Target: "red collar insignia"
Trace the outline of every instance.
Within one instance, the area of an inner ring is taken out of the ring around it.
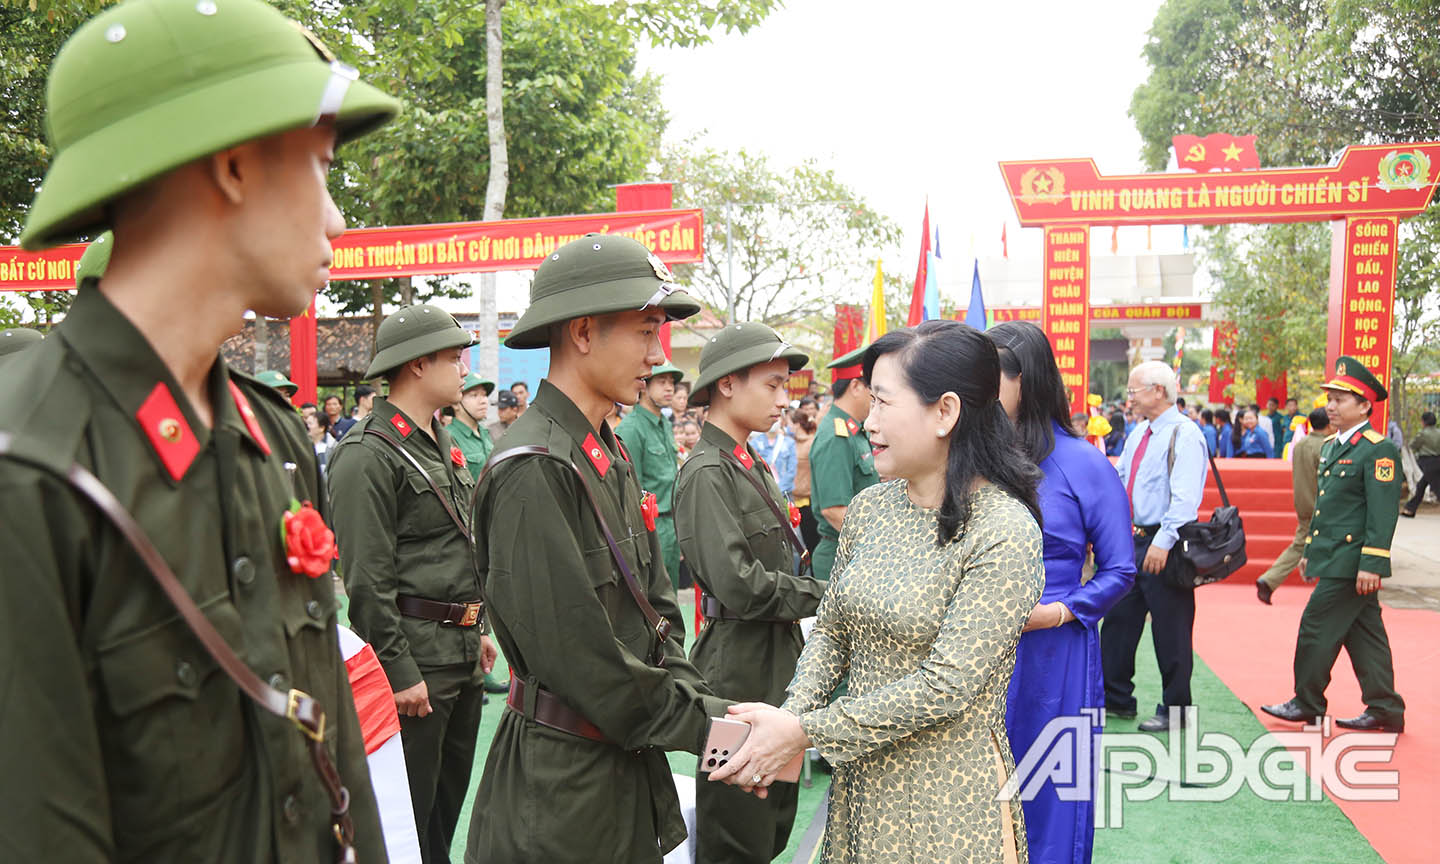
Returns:
[[[852,435],[858,434],[860,427],[853,419],[847,419],[846,424],[847,428]]]
[[[237,409],[250,435],[262,452],[267,455],[272,451],[260,427],[253,411],[247,399],[236,383],[232,379],[229,383],[229,388]]]
[[[1363,436],[1363,431],[1358,431],[1349,439],[1348,444],[1353,445],[1359,442]]]
[[[390,422],[403,438],[407,437],[413,431],[413,427],[406,421],[402,414],[397,412],[392,418]]]
[[[602,479],[608,471],[611,464],[610,460],[594,435],[589,433],[582,443],[586,456]]]
[[[738,444],[734,449],[733,453],[742,465],[748,470],[753,467],[754,461],[748,452],[747,447],[743,444]]]
[[[199,452],[201,445],[185,420],[175,400],[164,382],[158,382],[135,414],[144,434],[174,481],[180,480]]]

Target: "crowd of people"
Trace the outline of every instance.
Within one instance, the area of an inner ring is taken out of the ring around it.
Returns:
[[[1007,797],[1018,754],[1056,717],[1090,716],[1092,747],[1102,715],[1138,716],[1134,657],[1148,615],[1163,687],[1148,732],[1188,722],[1195,603],[1179,532],[1197,518],[1211,454],[1283,454],[1287,421],[1276,405],[1237,418],[1186,410],[1167,364],[1136,365],[1114,428],[1075,423],[1050,344],[1035,325],[1013,321],[984,333],[950,320],[897,330],[830,362],[832,388],[791,403],[789,380],[812,359],[761,322],[733,322],[706,342],[692,383],[662,353],[659,328],[701,310],[657,255],[627,236],[585,235],[546,255],[507,347],[550,350],[545,378],[499,391],[462,361],[472,336],[438,305],[407,305],[380,323],[373,357],[349,417],[338,395],[294,410],[283,374],[253,378],[229,367],[218,351],[246,314],[300,316],[328,277],[333,242],[345,228],[325,183],[336,146],[391,120],[400,108],[262,0],[127,0],[101,12],[67,41],[53,67],[47,117],[56,153],[20,238],[32,250],[99,235],[82,260],[76,301],[48,338],[5,335],[0,407],[0,592],[4,717],[0,762],[25,783],[0,812],[0,846],[7,861],[445,861],[463,829],[467,862],[655,862],[692,839],[698,861],[768,861],[785,848],[796,814],[795,766],[813,749],[833,771],[823,861],[1089,861],[1095,797],[1045,783]],[[1371,371],[1343,356],[1325,386],[1329,436],[1317,455],[1296,428],[1297,465],[1316,459],[1317,501],[1297,562],[1316,587],[1299,626],[1293,698],[1263,710],[1302,723],[1324,714],[1329,670],[1345,645],[1361,682],[1367,710],[1341,727],[1403,730],[1377,594],[1399,510],[1398,445],[1367,425],[1386,391]],[[487,689],[506,694],[469,819],[462,829]],[[694,753],[698,771],[692,836],[666,751]],[[704,629],[687,651],[680,574],[697,584]],[[1432,473],[1440,450],[1431,416],[1417,450]],[[339,627],[338,573],[354,633]],[[511,677],[486,683],[502,651]]]

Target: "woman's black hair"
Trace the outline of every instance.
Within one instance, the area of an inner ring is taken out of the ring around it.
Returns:
[[[1029,322],[1013,321],[996,325],[984,333],[997,345],[1001,370],[1007,378],[1021,377],[1021,390],[1016,424],[1022,448],[1037,465],[1045,460],[1054,449],[1053,427],[1057,424],[1068,436],[1077,437],[1072,427],[1068,393],[1064,385],[1049,342],[1040,328]]]
[[[1228,409],[1222,408],[1216,410],[1215,417],[1219,422],[1226,425],[1230,425],[1232,421],[1231,413]]]
[[[1243,416],[1248,413],[1256,413],[1249,409],[1244,409],[1237,412],[1232,428],[1232,443],[1238,453],[1241,443],[1244,431],[1243,424]],[[1257,429],[1259,418],[1257,413]]]
[[[1014,430],[998,400],[1000,363],[996,345],[975,329],[953,320],[929,320],[913,328],[891,331],[870,345],[863,355],[863,379],[868,387],[877,359],[895,352],[908,384],[926,405],[937,403],[946,392],[955,392],[961,403],[959,418],[949,437],[944,495],[938,515],[937,546],[955,539],[971,517],[970,491],[976,479],[986,479],[1023,503],[1038,523],[1042,522],[1036,490],[1042,474],[1015,442]],[[921,430],[902,430],[901,434],[923,434]]]

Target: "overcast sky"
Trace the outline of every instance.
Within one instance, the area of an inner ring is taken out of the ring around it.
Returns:
[[[886,270],[913,274],[917,260],[923,211],[928,194],[932,226],[940,226],[943,256],[952,261],[978,256],[1000,255],[1000,227],[1007,222],[1010,253],[1040,256],[1041,229],[1019,229],[996,163],[1003,159],[1093,157],[1105,175],[1140,171],[1140,138],[1127,112],[1131,96],[1149,72],[1141,52],[1161,0],[1113,0],[1103,4],[1031,0],[991,4],[905,0],[790,0],[748,35],[719,36],[712,45],[691,49],[642,50],[640,63],[664,77],[663,102],[670,115],[668,142],[702,132],[713,147],[762,151],[784,166],[813,156],[905,230],[903,246],[886,253]],[[1145,228],[1120,229],[1121,254],[1145,251]],[[1180,228],[1154,229],[1155,251],[1181,251]],[[1109,253],[1109,233],[1094,240],[1095,254]]]

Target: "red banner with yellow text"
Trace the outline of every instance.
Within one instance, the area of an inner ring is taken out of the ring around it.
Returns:
[[[333,245],[335,255],[330,274],[332,280],[377,278],[536,269],[558,246],[589,233],[627,235],[649,248],[668,265],[703,261],[703,213],[701,209],[627,212],[528,219],[355,229],[346,232]],[[0,290],[53,290],[74,288],[75,267],[86,245],[72,244],[36,253],[26,252],[16,247],[0,247]]]
[[[1440,142],[1347,146],[1337,165],[1214,173],[1165,173],[1101,176],[1093,159],[1005,161],[998,164],[1022,226],[1083,223],[1106,226],[1132,224],[1216,224],[1232,222],[1318,221],[1361,215],[1415,216],[1426,208],[1434,193],[1440,161]]]
[[[1330,376],[1340,355],[1352,356],[1372,371],[1388,391],[1391,383],[1391,346],[1398,232],[1398,219],[1394,217],[1355,217],[1335,225],[1332,242],[1332,257],[1326,375]],[[1382,435],[1387,431],[1388,400],[1373,405],[1371,423]]]
[[[1087,412],[1089,353],[1089,227],[1084,225],[1046,226],[1045,231],[1041,326],[1050,342],[1069,397],[1072,414]]]
[[[1110,324],[1132,322],[1136,323],[1169,321],[1182,322],[1201,322],[1204,317],[1204,305],[1200,303],[1152,303],[1148,304],[1127,304],[1093,305],[1089,308],[1090,321]],[[999,306],[989,309],[993,323],[1022,320],[1036,322],[1041,321],[1041,306]],[[964,320],[964,311],[957,314],[957,320]]]

